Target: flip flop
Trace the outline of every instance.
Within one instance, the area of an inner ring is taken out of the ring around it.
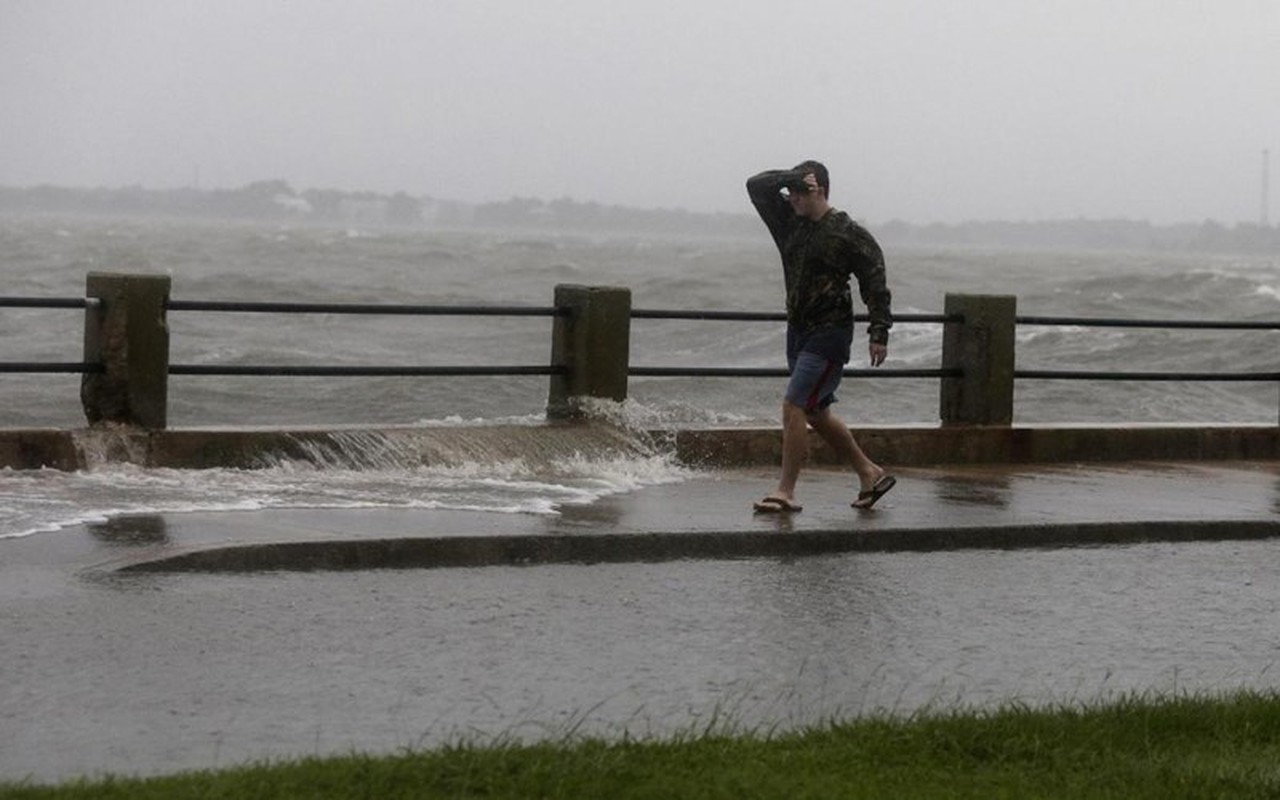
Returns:
[[[770,514],[785,513],[794,513],[802,511],[802,507],[781,497],[773,496],[768,496],[753,504],[754,511],[757,513],[766,513]]]
[[[896,484],[896,478],[886,474],[877,481],[871,489],[860,491],[857,498],[850,506],[859,509],[870,509],[880,498],[891,490]]]

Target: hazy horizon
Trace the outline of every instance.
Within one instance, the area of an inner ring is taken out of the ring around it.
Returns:
[[[818,157],[832,169],[832,202],[862,218],[927,224],[982,220],[1129,219],[1155,223],[1260,222],[1264,207],[1263,152],[1280,152],[1280,4],[1258,0],[1128,0],[1120,4],[1089,0],[986,0],[962,6],[937,0],[815,0],[800,7],[746,0],[675,5],[577,0],[544,3],[383,0],[360,2],[138,0],[0,0],[0,185],[236,189],[258,180],[283,179],[295,189],[398,192],[481,205],[517,197],[562,198],[635,208],[749,213],[742,182],[753,172]]]
[[[1164,222],[1128,217],[1102,217],[1081,215],[1073,217],[1055,217],[1012,219],[958,219],[946,222],[937,221],[921,222],[899,218],[871,219],[859,216],[859,221],[878,226],[890,225],[924,229],[935,226],[958,228],[990,226],[1025,226],[1029,227],[1080,224],[1104,227],[1111,225],[1148,226],[1157,229],[1174,229],[1214,225],[1229,229],[1255,229],[1258,221],[1248,220],[1233,222],[1210,218]],[[518,196],[473,202],[429,195],[415,195],[399,190],[376,192],[361,189],[351,190],[328,186],[304,187],[290,185],[290,189],[300,198],[310,192],[335,193],[355,198],[368,194],[383,200],[391,200],[395,195],[405,194],[415,201],[429,204],[436,203],[463,209],[470,213],[487,206],[498,206],[530,200],[548,207],[564,202],[565,198]],[[235,187],[202,187],[190,186],[150,187],[140,184],[117,186],[79,186],[48,184],[21,186],[0,185],[0,191],[38,191],[45,188],[75,193],[121,193],[139,190],[148,193],[190,192],[201,193],[228,192],[233,193],[247,189],[254,183],[271,183],[282,179],[270,178]],[[708,215],[713,217],[736,216],[754,223],[758,222],[757,214],[751,206],[723,211],[706,211],[675,206],[637,206],[602,202],[587,198],[575,198],[570,201],[575,206],[596,205],[600,208],[642,214]],[[120,210],[118,216],[153,216],[153,212]],[[288,211],[288,204],[277,206],[281,213]],[[305,219],[309,214],[301,213],[297,219]],[[1274,230],[1277,226],[1273,219],[1269,228]]]

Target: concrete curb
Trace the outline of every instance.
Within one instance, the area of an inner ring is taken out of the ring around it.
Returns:
[[[1162,542],[1252,540],[1280,537],[1280,519],[1053,523],[994,526],[910,528],[871,531],[819,530],[788,533],[731,531],[562,535],[501,535],[308,541],[229,546],[191,551],[114,566],[109,571],[123,573],[325,571],[673,561],[792,557],[861,552],[914,552],[972,549],[1052,548]]]

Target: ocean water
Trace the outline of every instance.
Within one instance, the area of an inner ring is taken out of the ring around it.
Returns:
[[[145,220],[0,219],[0,267],[7,296],[79,297],[89,271],[170,274],[174,299],[550,306],[556,283],[630,286],[635,308],[777,311],[782,305],[781,269],[766,233],[736,239],[381,230]],[[147,470],[105,459],[79,474],[0,472],[0,536],[27,535],[122,513],[285,507],[413,506],[550,514],[566,503],[588,503],[605,494],[687,477],[661,448],[638,434],[623,447],[607,446],[553,462],[529,454],[460,452],[425,466],[420,459],[374,460],[356,444],[346,461],[271,464],[256,472]],[[948,292],[1015,294],[1020,314],[1151,318],[1277,320],[1280,316],[1280,259],[1223,255],[900,248],[884,241],[895,312],[939,313]],[[288,315],[170,311],[171,359],[174,364],[541,365],[549,361],[551,318]],[[171,426],[374,426],[465,427],[539,423],[546,400],[546,377],[346,378],[176,376],[170,380]],[[1018,332],[1018,367],[1026,369],[1275,371],[1280,333],[1029,327]],[[1276,384],[1020,381],[1015,391],[1018,422],[1276,422],[1280,400]],[[632,378],[628,403],[612,411],[621,427],[775,425],[782,379]],[[633,365],[782,367],[782,324],[636,320],[631,331]],[[847,380],[837,410],[851,425],[934,424],[938,417],[938,382],[934,379]],[[0,427],[83,427],[78,375],[0,374]],[[82,311],[2,308],[0,312],[0,361],[82,361]],[[900,323],[893,331],[888,367],[938,367],[942,326]],[[866,338],[861,324],[851,366],[860,366]]]

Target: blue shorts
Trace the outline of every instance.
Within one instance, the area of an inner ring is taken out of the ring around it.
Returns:
[[[836,401],[835,392],[841,382],[844,364],[848,361],[852,331],[848,329],[823,330],[804,336],[789,326],[787,333],[787,359],[791,375],[785,395],[786,401],[802,409],[808,414],[820,412]]]
[[[792,404],[801,408],[808,414],[820,412],[836,401],[835,392],[841,382],[844,364],[812,352],[802,351],[793,359],[789,359],[791,375],[786,391],[785,399]]]

